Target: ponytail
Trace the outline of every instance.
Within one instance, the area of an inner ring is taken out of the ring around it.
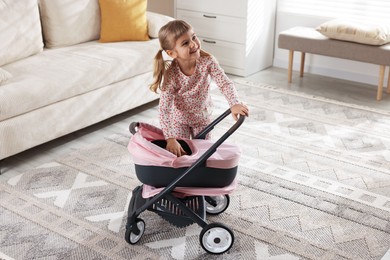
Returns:
[[[157,91],[161,86],[161,82],[162,84],[164,74],[166,69],[166,63],[163,58],[162,49],[160,49],[155,56],[154,61],[154,71],[153,76],[154,80],[152,84],[151,83],[150,88],[153,92],[157,93]]]

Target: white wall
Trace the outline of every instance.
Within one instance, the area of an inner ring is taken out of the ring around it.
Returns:
[[[335,58],[333,58],[317,55],[306,54],[305,68],[305,72],[343,79],[371,84],[376,88],[379,72],[379,66],[371,64]],[[273,65],[276,67],[287,68],[288,62],[288,51],[283,49],[279,49],[277,44],[278,44],[277,38],[280,32],[295,26],[302,26],[315,27],[330,19],[326,17],[321,18],[307,15],[307,16],[300,15],[289,13],[285,13],[277,11],[275,34],[276,40],[275,38],[274,60]],[[294,69],[295,71],[299,70],[300,52],[296,52],[294,56]]]
[[[170,16],[174,17],[174,0],[148,0],[148,10]]]

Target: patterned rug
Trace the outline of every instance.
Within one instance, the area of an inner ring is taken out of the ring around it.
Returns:
[[[238,187],[231,195],[230,207],[222,214],[208,217],[208,222],[220,222],[231,228],[236,236],[233,246],[226,254],[216,256],[205,253],[199,242],[200,227],[194,224],[184,228],[174,227],[152,212],[145,212],[140,215],[146,224],[145,233],[137,245],[128,245],[124,239],[127,211],[132,189],[140,184],[135,175],[132,161],[126,147],[131,134],[125,132],[110,136],[93,145],[62,156],[53,162],[17,175],[3,174],[0,178],[0,259],[284,259],[386,259],[390,245],[390,118],[387,112],[305,95],[271,86],[237,80],[237,89],[250,108],[250,116],[244,123],[227,141],[240,145],[242,152],[239,165]],[[213,97],[215,108],[214,114],[219,116],[226,108],[226,102],[218,90],[213,89]],[[223,134],[235,122],[230,118],[221,123],[213,132],[213,140]],[[157,109],[153,107],[153,112],[157,117]],[[149,118],[146,122],[156,121]]]

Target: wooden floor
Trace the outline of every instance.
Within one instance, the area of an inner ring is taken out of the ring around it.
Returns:
[[[157,114],[152,112],[148,109],[158,105],[157,101],[149,104],[114,117],[92,126],[47,143],[3,160],[1,167],[3,174],[0,178],[18,172],[37,167],[45,163],[52,162],[56,158],[62,155],[96,142],[109,135],[123,131],[128,131],[128,126],[131,121],[141,121],[147,118],[156,118]],[[307,74],[301,79],[298,72],[294,72],[293,79],[293,83],[287,83],[287,70],[278,68],[270,68],[245,78],[246,80],[268,84],[309,94],[365,106],[390,111],[390,95],[384,94],[382,101],[376,101],[376,86],[341,80],[315,75]],[[228,75],[233,79],[238,77]],[[240,98],[245,101],[245,96]]]

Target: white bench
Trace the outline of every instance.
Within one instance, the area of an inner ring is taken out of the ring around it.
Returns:
[[[278,39],[278,47],[284,49],[289,49],[288,78],[288,82],[292,82],[292,75],[294,51],[301,51],[300,75],[302,78],[304,73],[305,53],[315,54],[346,59],[379,65],[379,77],[377,93],[377,99],[378,101],[382,99],[383,86],[386,66],[390,65],[390,44],[378,46],[362,44],[331,39],[321,34],[313,28],[305,27],[295,27],[280,33]],[[387,93],[390,93],[390,70],[387,85]]]

